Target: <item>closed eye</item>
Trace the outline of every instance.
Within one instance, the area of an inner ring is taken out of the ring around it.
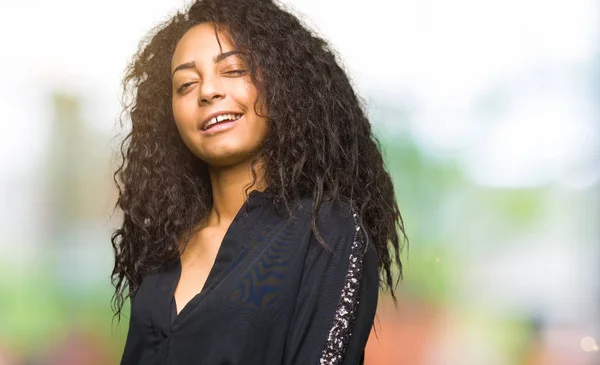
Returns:
[[[195,82],[187,82],[189,83],[185,83],[180,86],[177,91],[180,92],[182,92],[194,83]]]
[[[232,76],[240,75],[244,75],[246,72],[246,70],[240,69],[238,70],[232,70],[224,72],[224,74],[229,75],[234,75]]]

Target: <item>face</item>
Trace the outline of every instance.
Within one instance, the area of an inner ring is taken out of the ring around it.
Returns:
[[[218,41],[212,24],[204,23],[190,28],[179,41],[173,55],[171,64],[172,82],[172,110],[178,130],[184,142],[190,151],[213,167],[226,167],[246,162],[256,152],[262,147],[268,131],[268,123],[263,109],[256,107],[259,113],[254,110],[258,92],[250,79],[248,67],[242,60],[236,50],[231,48],[225,37],[220,35]]]

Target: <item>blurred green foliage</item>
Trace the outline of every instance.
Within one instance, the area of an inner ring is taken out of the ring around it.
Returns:
[[[98,264],[88,270],[107,270],[94,276],[106,279],[85,281],[86,275],[71,281],[65,279],[65,271],[76,277],[80,275],[64,265],[76,264],[60,254],[64,249],[78,244],[78,239],[69,239],[71,233],[92,224],[104,226],[106,222],[107,199],[115,197],[110,172],[109,136],[98,135],[83,123],[78,99],[56,93],[53,98],[56,112],[52,141],[49,147],[43,184],[47,198],[44,240],[27,268],[6,259],[0,260],[0,310],[8,315],[0,317],[0,342],[24,356],[40,356],[70,333],[92,333],[103,338],[112,357],[117,359],[123,348],[127,331],[129,303],[125,306],[120,324],[113,320],[110,304],[113,289],[109,284],[109,268]],[[466,247],[470,230],[483,228],[470,226],[475,214],[486,213],[490,226],[484,228],[495,234],[510,234],[530,226],[544,214],[544,202],[548,193],[543,189],[509,190],[476,187],[461,170],[460,163],[451,157],[443,159],[429,155],[406,133],[399,134],[379,132],[379,136],[386,164],[392,175],[410,244],[403,250],[404,279],[398,287],[399,295],[441,306],[452,298],[454,287],[464,273],[463,253],[476,247]],[[507,351],[513,351],[529,328],[526,321],[517,320],[496,325],[498,340]],[[104,252],[110,256],[109,234],[96,241],[105,243]],[[473,316],[468,320],[491,321],[484,312],[481,317]],[[479,216],[478,225],[486,220]],[[99,153],[105,147],[106,154]]]

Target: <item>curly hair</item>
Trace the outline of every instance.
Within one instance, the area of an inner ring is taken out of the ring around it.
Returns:
[[[116,206],[123,212],[123,223],[113,233],[111,239],[116,261],[110,278],[115,290],[112,300],[113,313],[119,317],[125,300],[136,293],[144,274],[164,268],[179,256],[178,241],[193,231],[195,224],[208,214],[212,204],[212,194],[207,165],[188,150],[180,137],[173,118],[170,64],[178,40],[194,25],[207,22],[224,34],[234,47],[245,55],[251,78],[257,88],[259,100],[268,107],[269,131],[259,156],[264,166],[264,178],[275,204],[285,206],[290,214],[293,203],[306,196],[313,198],[312,228],[319,241],[326,246],[317,230],[316,217],[322,202],[349,199],[356,208],[376,248],[383,289],[388,289],[395,301],[393,276],[402,279],[401,238],[407,241],[391,178],[385,167],[378,140],[374,136],[362,102],[357,96],[347,75],[326,42],[302,24],[298,18],[270,0],[198,0],[183,12],[179,12],[149,33],[127,68],[123,83],[124,106],[122,116],[131,119],[131,129],[122,142],[120,152],[122,160],[114,175],[119,194]]]

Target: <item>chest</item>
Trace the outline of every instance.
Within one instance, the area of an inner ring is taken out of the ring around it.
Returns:
[[[210,273],[213,267],[222,242],[226,232],[226,229],[204,229],[195,235],[191,243],[180,258],[181,262],[181,269],[180,276],[173,295],[175,301],[177,314],[196,296],[202,291],[205,286]]]
[[[227,234],[214,232],[203,239],[210,243],[202,253],[190,250],[166,270],[145,276],[136,298],[132,303],[132,316],[150,336],[163,333],[167,336],[173,332],[180,336],[196,336],[204,332],[216,335],[215,339],[219,339],[218,333],[235,328],[235,333],[246,338],[254,336],[278,323],[285,322],[287,317],[293,313],[297,290],[303,270],[309,234],[304,228],[308,223],[263,217],[261,224],[241,225],[237,228],[234,221]]]

